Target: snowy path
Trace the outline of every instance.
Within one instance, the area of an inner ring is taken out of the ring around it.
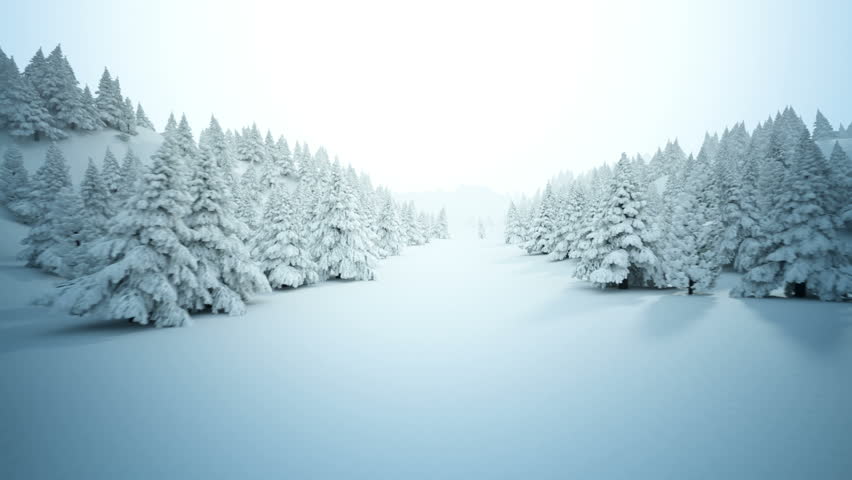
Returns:
[[[380,282],[333,283],[261,297],[244,318],[205,316],[189,329],[153,330],[115,322],[69,319],[26,304],[26,298],[47,284],[44,277],[2,260],[0,275],[15,278],[20,287],[0,294],[0,478],[370,478],[537,478],[851,478],[852,470],[852,306],[783,300],[743,301],[720,295],[689,298],[672,292],[596,290],[569,278],[564,265],[486,241],[452,240],[410,250],[384,264]]]

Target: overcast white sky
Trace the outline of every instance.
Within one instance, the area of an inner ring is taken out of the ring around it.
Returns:
[[[811,123],[817,106],[834,122],[852,122],[852,64],[850,60],[852,2],[672,2],[518,2],[275,2],[242,0],[238,2],[132,2],[42,2],[1,7],[0,47],[24,64],[40,44],[47,52],[60,41],[80,79],[95,87],[104,64],[120,77],[126,94],[141,102],[160,129],[170,111],[186,112],[197,134],[213,112],[227,128],[256,122],[293,142],[306,139],[314,149],[320,145],[398,191],[421,191],[467,184],[487,186],[502,192],[532,192],[561,169],[581,170],[619,157],[620,152],[650,152],[671,137],[678,137],[687,149],[696,149],[704,131],[745,119],[749,126],[790,103]]]

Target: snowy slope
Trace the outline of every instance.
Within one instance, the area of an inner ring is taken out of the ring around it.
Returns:
[[[600,290],[570,278],[570,264],[521,255],[519,250],[489,241],[449,240],[410,250],[383,263],[378,282],[333,282],[259,297],[245,317],[203,316],[191,328],[160,330],[134,327],[124,322],[72,319],[7,298],[0,308],[0,478],[245,478],[413,479],[547,478],[852,478],[852,381],[852,310],[849,305],[815,301],[731,299],[726,296],[727,275],[715,295],[688,297],[678,292],[650,290]]]
[[[117,131],[109,129],[88,133],[69,132],[69,138],[56,142],[63,153],[69,166],[72,178],[75,184],[81,180],[90,156],[100,168],[107,147],[110,148],[120,163],[129,146],[143,162],[147,162],[152,154],[156,151],[162,141],[161,135],[148,129],[140,128],[138,135],[130,136],[126,142],[121,139]],[[0,156],[5,150],[7,145],[14,141],[18,146],[23,154],[25,166],[31,174],[43,163],[45,154],[50,141],[14,140],[4,132],[0,131]]]

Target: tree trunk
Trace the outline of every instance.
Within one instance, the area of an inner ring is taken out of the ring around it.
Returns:
[[[806,282],[802,282],[798,283],[793,283],[793,294],[795,298],[805,298],[807,293]]]
[[[618,289],[628,289],[628,280],[629,279],[625,278],[618,284]]]
[[[689,279],[688,288],[688,295],[693,295],[694,291],[695,280]]]

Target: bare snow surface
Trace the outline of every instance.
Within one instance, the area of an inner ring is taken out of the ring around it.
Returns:
[[[727,298],[728,276],[715,295],[690,297],[669,291],[602,291],[569,277],[567,262],[554,263],[487,240],[437,241],[383,262],[378,282],[331,282],[258,297],[245,317],[203,316],[185,329],[150,329],[119,322],[72,318],[27,303],[57,280],[14,262],[5,243],[24,234],[24,228],[0,217],[4,243],[0,255],[0,426],[0,479],[300,478],[361,479],[508,478],[852,478],[852,308],[849,304],[774,299],[748,300]]]

